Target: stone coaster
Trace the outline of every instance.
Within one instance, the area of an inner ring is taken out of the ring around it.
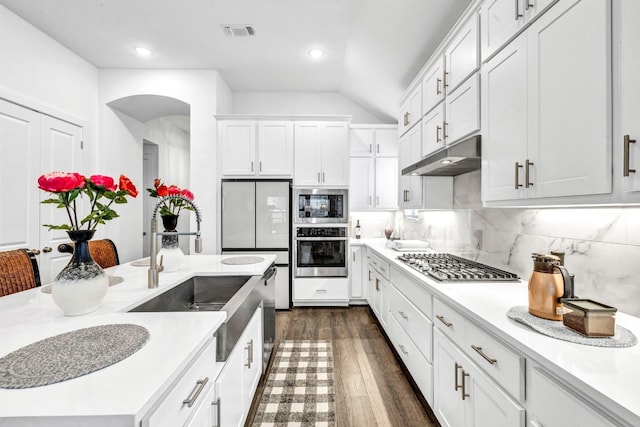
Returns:
[[[109,286],[113,286],[123,282],[124,280],[122,277],[118,276],[108,276],[109,284]],[[52,283],[41,287],[41,292],[49,294],[51,294],[52,290],[51,291]]]
[[[231,265],[243,265],[259,263],[264,261],[264,258],[256,256],[238,256],[236,257],[228,258],[221,261],[222,264]]]
[[[538,332],[556,339],[586,345],[602,347],[619,348],[625,348],[634,346],[637,342],[636,336],[630,330],[618,325],[615,326],[615,335],[612,337],[587,337],[565,326],[562,321],[554,321],[540,318],[529,313],[527,306],[517,306],[511,308],[507,314],[508,317],[518,322],[526,325]]]
[[[69,380],[101,369],[127,358],[145,345],[149,338],[149,331],[142,326],[131,324],[109,324],[81,329],[47,338],[21,348],[5,356],[0,359],[0,388],[17,389],[37,387]]]

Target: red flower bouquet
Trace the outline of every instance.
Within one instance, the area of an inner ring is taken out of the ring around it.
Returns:
[[[169,196],[182,196],[191,201],[193,201],[194,197],[193,193],[187,189],[182,189],[174,185],[166,186],[158,177],[154,181],[154,188],[146,188],[150,196],[156,198],[161,198]],[[166,199],[160,206],[159,212],[161,216],[174,215],[179,215],[181,209],[189,210],[193,210],[193,208],[183,200],[179,199]]]
[[[122,174],[117,185],[112,177],[101,175],[93,175],[88,178],[78,173],[55,172],[39,176],[38,187],[43,190],[52,193],[53,197],[42,201],[41,203],[56,204],[58,208],[66,208],[70,224],[53,225],[45,224],[49,229],[74,230],[95,230],[98,224],[102,224],[119,216],[111,207],[113,203],[120,204],[127,203],[127,196],[136,197],[139,193],[131,180]],[[90,204],[90,213],[83,218],[79,220],[78,215],[77,201],[79,197],[86,196]]]

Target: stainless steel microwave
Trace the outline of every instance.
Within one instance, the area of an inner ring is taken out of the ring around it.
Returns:
[[[293,207],[294,222],[301,224],[345,223],[348,223],[348,190],[344,189],[323,189],[294,189],[294,196]]]

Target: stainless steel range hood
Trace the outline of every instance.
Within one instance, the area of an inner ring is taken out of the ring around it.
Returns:
[[[441,176],[454,176],[481,169],[481,139],[480,135],[475,135],[441,151],[432,154],[424,158],[418,162],[403,169],[401,175]]]

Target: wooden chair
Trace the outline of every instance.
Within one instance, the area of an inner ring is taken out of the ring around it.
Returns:
[[[37,261],[33,252],[26,249],[17,249],[8,251],[0,252],[0,296],[3,296],[37,287],[41,285]]]
[[[89,240],[89,250],[94,260],[103,268],[111,267],[119,264],[119,258],[115,244],[109,239],[103,239],[99,240]],[[74,248],[73,243],[63,243],[58,246],[58,251],[62,253],[73,253]]]

